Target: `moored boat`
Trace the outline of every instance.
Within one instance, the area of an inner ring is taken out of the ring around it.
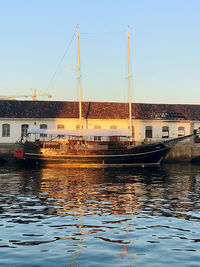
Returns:
[[[27,140],[23,144],[25,150],[21,151],[15,152],[15,157],[35,166],[45,166],[62,165],[66,167],[113,167],[154,166],[158,166],[169,151],[179,141],[192,136],[192,135],[169,140],[167,141],[148,144],[144,144],[139,146],[135,146],[134,142],[128,140],[129,136],[128,129],[109,129],[107,130],[28,130]],[[91,136],[101,136],[101,141],[90,141]],[[40,140],[39,136],[42,136]]]

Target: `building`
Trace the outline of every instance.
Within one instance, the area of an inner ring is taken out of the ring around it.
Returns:
[[[60,101],[27,101],[5,100],[0,100],[0,144],[13,143],[20,140],[25,135],[28,128],[35,129],[80,129],[79,120],[79,107],[78,102]],[[133,131],[135,143],[158,141],[158,140],[174,138],[190,134],[200,127],[200,105],[151,104],[137,103],[132,105]],[[82,102],[82,106],[83,128],[94,129],[125,128],[129,128],[129,107],[128,103],[98,102]]]

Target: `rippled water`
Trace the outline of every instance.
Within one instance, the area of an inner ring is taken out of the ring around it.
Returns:
[[[38,170],[0,168],[0,266],[119,266],[167,266],[171,265],[194,266],[199,266],[200,262],[200,166],[190,165],[177,165],[164,165],[158,169],[128,169],[124,170],[114,169],[107,170],[103,169],[42,169]]]

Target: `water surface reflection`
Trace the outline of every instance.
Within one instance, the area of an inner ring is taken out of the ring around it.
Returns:
[[[0,239],[0,266],[7,266],[53,266],[57,265],[62,266],[102,266],[102,258],[104,266],[138,266],[142,265],[155,266],[161,266],[180,263],[192,266],[198,266],[200,258],[199,253],[200,187],[200,166],[177,165],[164,165],[158,169],[66,169],[62,168],[28,169],[0,169],[0,215],[1,221],[0,225],[3,233]]]

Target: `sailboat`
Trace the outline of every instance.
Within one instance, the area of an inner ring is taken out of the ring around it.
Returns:
[[[46,166],[63,165],[66,167],[122,167],[145,166],[158,166],[169,151],[179,141],[192,136],[190,135],[162,142],[158,142],[144,145],[136,146],[133,139],[132,112],[131,99],[131,85],[130,64],[129,41],[129,28],[127,31],[128,55],[128,69],[129,91],[129,129],[83,129],[82,117],[81,96],[80,69],[79,42],[79,32],[78,25],[76,31],[77,41],[78,63],[79,107],[79,120],[80,126],[78,130],[33,129],[29,129],[27,133],[27,140],[23,143],[24,149],[23,151],[16,151],[14,155],[17,158],[38,166]],[[101,136],[101,141],[95,141],[95,137]],[[91,141],[91,137],[93,137],[94,141]],[[42,139],[45,135],[45,140]]]

